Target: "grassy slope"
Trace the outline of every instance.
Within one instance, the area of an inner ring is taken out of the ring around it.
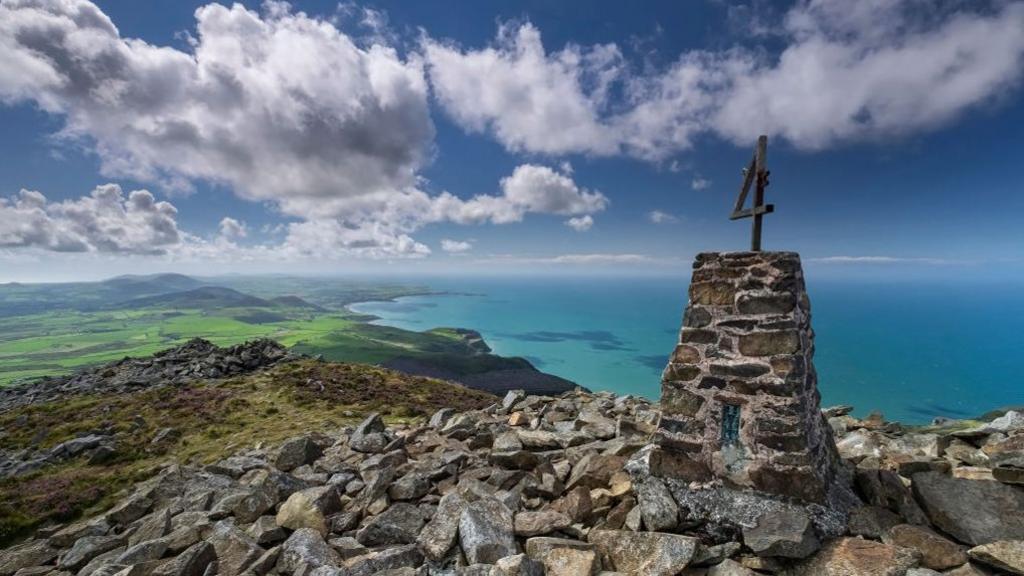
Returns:
[[[342,315],[326,315],[314,320],[308,312],[296,311],[289,316],[294,319],[271,323],[246,323],[236,318],[259,313],[262,309],[227,308],[211,312],[200,310],[174,310],[158,308],[149,308],[138,310],[85,312],[65,311],[0,319],[0,384],[28,377],[60,374],[84,366],[114,361],[125,356],[144,356],[195,337],[203,337],[219,345],[235,344],[250,339],[266,336],[277,338],[288,345],[302,338],[314,338],[326,332],[347,329],[353,323]]]
[[[156,308],[122,311],[58,312],[29,316],[0,318],[0,385],[31,377],[63,374],[82,367],[115,361],[127,356],[144,356],[199,336],[224,347],[260,337],[270,337],[300,353],[321,354],[328,360],[368,363],[382,363],[399,356],[441,359],[459,372],[473,373],[505,361],[496,357],[476,355],[459,334],[449,329],[416,332],[364,323],[363,317],[347,312],[319,312],[306,309],[276,307],[272,308],[229,308],[214,310],[175,310]],[[276,321],[253,323],[269,311],[286,318]]]
[[[108,507],[118,490],[151,474],[157,465],[170,460],[204,465],[261,442],[272,446],[297,433],[328,432],[356,422],[370,412],[379,410],[389,421],[407,421],[425,417],[440,407],[479,408],[497,400],[493,396],[455,385],[358,364],[324,363],[309,360],[281,365],[265,372],[209,383],[147,391],[129,395],[91,395],[64,402],[41,404],[0,416],[0,448],[19,449],[34,445],[44,450],[88,432],[103,430],[119,433],[116,459],[104,465],[88,465],[83,458],[52,466],[31,475],[0,482],[0,545],[43,523],[73,518],[86,510]],[[149,444],[156,433],[167,426],[182,432],[181,437],[159,450]]]

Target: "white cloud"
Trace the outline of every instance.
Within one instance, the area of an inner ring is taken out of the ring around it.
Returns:
[[[785,17],[784,28],[789,44],[775,62],[752,61],[749,71],[734,78],[729,93],[714,118],[716,130],[737,142],[751,142],[759,132],[782,136],[802,148],[819,149],[844,141],[876,138],[932,128],[950,120],[967,109],[1002,95],[1020,80],[1024,44],[1024,2],[1004,2],[989,10],[979,5],[957,4],[955,9],[929,8],[929,16],[922,16],[922,5],[912,0],[875,0],[850,4],[841,0],[813,0],[796,5]]]
[[[589,214],[581,217],[574,217],[565,221],[566,225],[578,232],[588,231],[593,226],[594,222],[593,218]]]
[[[582,222],[609,205],[605,195],[579,187],[568,164],[556,169],[525,163],[500,182],[499,192],[466,198],[423,191],[422,170],[434,157],[434,127],[429,112],[427,75],[439,105],[466,130],[490,133],[510,150],[546,154],[628,155],[659,162],[691,147],[696,137],[715,134],[747,146],[760,131],[810,149],[934,128],[1013,89],[1020,78],[1024,51],[1024,2],[1002,1],[985,8],[958,2],[921,16],[916,0],[872,0],[852,6],[841,0],[803,0],[772,27],[778,51],[741,48],[685,52],[666,67],[631,68],[617,45],[569,46],[548,52],[533,24],[503,25],[492,46],[471,49],[425,37],[419,54],[399,55],[382,13],[362,12],[362,25],[372,33],[365,42],[346,35],[329,21],[291,10],[284,2],[266,2],[262,12],[217,4],[199,7],[188,48],[176,49],[122,36],[108,16],[88,0],[5,0],[0,5],[0,101],[31,104],[64,120],[57,138],[94,149],[106,174],[188,191],[197,180],[226,185],[242,198],[276,206],[290,221],[279,253],[360,255],[370,257],[423,256],[431,250],[412,236],[426,224],[449,221],[462,224],[518,222],[531,213],[555,214]],[[62,235],[70,224],[45,224],[59,217],[44,207],[41,233],[19,222],[1,224],[8,245],[119,252],[146,251],[130,227],[110,246],[85,231]],[[170,236],[153,237],[156,252],[172,245]],[[3,210],[23,210],[15,206],[33,199],[5,201]],[[174,208],[145,193],[138,201]]]
[[[451,253],[459,253],[466,252],[472,249],[472,243],[468,241],[459,241],[448,239],[441,239],[441,247],[443,251]]]
[[[379,223],[369,223],[359,226],[348,226],[334,219],[307,221],[289,224],[287,237],[280,249],[284,254],[293,254],[299,257],[320,258],[330,259],[334,255],[342,254],[352,256],[377,259],[396,257],[422,257],[431,253],[429,248],[406,234],[398,233],[395,229]]]
[[[462,224],[490,222],[499,224],[521,221],[528,212],[570,216],[580,231],[594,224],[590,214],[604,209],[609,200],[599,192],[582,189],[569,177],[544,166],[524,164],[500,181],[500,195],[478,195],[466,201],[445,192],[434,198],[417,189],[384,197],[371,196],[351,205],[349,219],[317,218],[264,227],[264,233],[285,236],[273,242],[242,247],[234,243],[249,234],[245,223],[228,216],[220,221],[216,238],[208,239],[192,234],[179,233],[174,205],[158,201],[146,190],[133,191],[126,200],[116,184],[101,185],[86,198],[50,204],[40,192],[23,191],[15,200],[0,199],[0,248],[38,248],[57,251],[92,251],[140,254],[167,254],[181,260],[265,259],[270,260],[311,259],[335,260],[350,257],[385,259],[404,257],[418,258],[431,254],[430,248],[409,234],[427,224],[447,221]],[[449,253],[470,248],[470,242],[444,241],[441,248]]]
[[[583,265],[590,264],[594,265],[611,264],[640,264],[657,262],[655,258],[646,255],[627,253],[580,253],[578,254],[567,254],[545,257],[524,257],[512,256],[500,257],[496,259],[504,262],[526,264],[560,264]]]
[[[592,191],[579,187],[571,177],[545,166],[530,164],[524,164],[515,168],[512,174],[500,181],[501,195],[478,195],[466,201],[445,192],[431,201],[431,212],[428,218],[432,221],[447,220],[463,224],[489,222],[500,224],[520,221],[528,213],[539,213],[569,216],[581,216],[605,210],[609,202],[608,198],[598,191]]]
[[[432,158],[434,129],[427,106],[427,86],[420,55],[402,58],[390,45],[384,13],[363,10],[361,24],[372,31],[366,47],[344,34],[328,21],[294,11],[284,2],[266,2],[262,14],[236,5],[209,4],[196,10],[197,27],[188,52],[121,36],[111,20],[90,1],[77,0],[40,4],[31,0],[12,0],[0,6],[0,100],[9,103],[29,101],[66,121],[59,137],[94,147],[105,175],[129,177],[187,191],[196,180],[227,184],[241,198],[269,203],[299,222],[290,223],[284,246],[297,253],[334,250],[371,257],[422,256],[430,249],[410,236],[426,224],[447,221],[465,224],[519,222],[528,212],[580,217],[605,208],[607,197],[575,186],[568,163],[559,171],[526,163],[500,182],[500,195],[479,195],[465,200],[447,192],[433,196],[421,190],[419,172]],[[587,62],[598,67],[614,65],[615,55],[595,48],[584,53],[564,52],[565,67]],[[237,238],[243,229],[228,223],[224,237]]]
[[[659,210],[654,210],[648,213],[648,217],[651,222],[655,224],[665,224],[678,222],[678,217],[670,213]]]
[[[530,23],[500,26],[494,45],[480,50],[463,50],[457,46],[428,39],[424,41],[423,48],[435,95],[454,120],[468,130],[475,132],[491,131],[508,149],[555,154],[583,151],[599,154],[615,153],[618,144],[609,127],[599,121],[600,112],[607,106],[608,87],[622,72],[623,60],[619,49],[613,45],[599,45],[584,49],[570,44],[559,52],[547,53],[542,45],[539,30]]]
[[[696,191],[699,191],[707,189],[711,186],[712,182],[710,180],[697,176],[692,179],[691,184],[691,188]]]
[[[780,51],[734,47],[718,51],[696,50],[684,53],[665,69],[630,70],[616,45],[582,47],[570,44],[560,51],[546,52],[536,27],[531,24],[501,26],[494,46],[473,49],[427,40],[424,48],[431,83],[442,105],[466,130],[487,131],[510,150],[551,154],[582,153],[598,155],[627,154],[656,162],[691,146],[699,134],[715,134],[742,145],[750,145],[760,132],[784,138],[799,148],[816,149],[850,141],[874,139],[932,129],[953,119],[968,109],[1000,97],[1019,83],[1024,55],[1024,2],[1002,1],[990,7],[960,3],[931,8],[925,17],[917,0],[871,0],[852,6],[846,0],[803,0],[794,6],[771,28],[777,31],[769,40],[782,46]],[[618,91],[623,98],[608,98]]]
[[[239,238],[243,238],[247,236],[247,227],[244,222],[242,222],[230,217],[224,217],[219,224],[219,231],[221,236],[232,239]]]
[[[809,261],[828,264],[887,264],[910,263],[921,263],[938,264],[949,263],[950,260],[935,258],[901,257],[885,256],[831,256],[827,257],[810,258]]]
[[[197,9],[197,43],[192,54],[121,37],[109,18],[90,2],[78,0],[44,4],[15,0],[0,7],[4,63],[0,65],[0,92],[7,101],[29,100],[67,119],[62,136],[94,139],[105,174],[180,183],[196,178],[229,183],[242,197],[278,203],[286,213],[302,217],[337,211],[346,199],[410,187],[429,153],[433,130],[426,105],[426,86],[418,62],[401,60],[393,50],[377,44],[363,50],[327,22],[288,12],[284,4],[270,4],[262,16],[237,4],[230,8],[214,3]]]
[[[151,193],[145,190],[132,191],[126,198],[117,184],[108,184],[96,187],[90,195],[74,200],[50,203],[43,194],[35,191],[23,190],[13,199],[0,198],[0,248],[25,248],[61,252],[94,252],[132,254],[163,254],[183,240],[176,223],[177,210],[169,202],[157,202]]]
[[[121,36],[113,23],[97,6],[85,0],[40,3],[28,0],[12,0],[0,6],[0,99],[8,103],[29,101],[65,120],[60,137],[93,146],[101,161],[103,174],[188,189],[194,179],[226,184],[244,199],[271,202],[287,215],[310,221],[336,220],[337,227],[318,225],[318,230],[347,230],[337,242],[349,244],[349,227],[370,231],[390,199],[416,193],[417,173],[431,158],[434,130],[427,106],[427,87],[418,58],[401,59],[392,48],[379,44],[362,48],[328,22],[290,11],[285,3],[266,3],[262,14],[234,5],[209,4],[196,10],[197,29],[190,53]],[[400,230],[385,245],[419,252],[415,243],[401,242]]]

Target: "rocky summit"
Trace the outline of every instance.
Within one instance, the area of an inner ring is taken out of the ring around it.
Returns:
[[[641,398],[578,390],[551,397],[511,391],[505,397],[455,396],[445,387],[451,405],[405,418],[360,409],[349,424],[299,419],[298,412],[264,411],[265,419],[294,419],[288,438],[251,442],[208,462],[171,457],[138,474],[141,480],[78,517],[46,524],[0,551],[0,576],[61,575],[318,575],[562,575],[611,574],[721,576],[781,575],[896,576],[1024,574],[1024,488],[1020,485],[1024,451],[1024,417],[1013,410],[989,421],[954,421],[913,429],[879,417],[853,418],[848,407],[825,409],[822,416],[835,435],[842,473],[834,481],[848,481],[858,500],[844,526],[823,528],[808,514],[777,496],[778,511],[751,524],[735,499],[692,501],[656,474],[652,441],[661,417],[660,406]],[[331,364],[308,367],[308,360],[263,371],[262,385],[243,379],[244,388],[281,384],[289,370],[317,370],[318,380],[305,375],[301,406],[342,403],[339,390],[352,390],[348,382],[335,389],[323,373]],[[97,448],[83,435],[60,462],[83,470],[106,465],[90,461]],[[409,396],[383,381],[366,388],[376,393]],[[222,379],[210,385],[230,390]],[[357,404],[345,396],[346,411]]]

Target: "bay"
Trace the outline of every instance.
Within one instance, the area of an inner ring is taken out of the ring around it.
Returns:
[[[923,424],[938,416],[961,418],[975,416],[998,407],[1024,404],[1024,380],[1021,376],[1024,342],[1020,328],[1024,315],[1024,303],[1016,286],[916,283],[881,284],[808,281],[816,339],[816,362],[823,405],[852,404],[860,416],[877,409],[893,420]],[[376,323],[412,330],[424,330],[441,326],[477,329],[498,355],[526,357],[543,371],[565,377],[591,389],[642,395],[656,400],[660,390],[660,374],[675,343],[686,298],[687,281],[677,278],[537,277],[539,278],[489,278],[427,279],[426,285],[449,294],[407,297],[390,302],[367,302],[351,305],[352,310],[378,316]]]

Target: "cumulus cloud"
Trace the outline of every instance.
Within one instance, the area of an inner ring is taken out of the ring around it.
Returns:
[[[309,220],[336,219],[337,227],[318,225],[321,230],[373,229],[371,224],[348,217],[354,204],[362,217],[394,196],[414,193],[418,170],[430,160],[434,128],[428,112],[426,83],[417,57],[402,59],[392,48],[379,44],[361,47],[327,21],[291,12],[285,3],[267,3],[262,14],[242,7],[211,4],[196,9],[196,32],[190,53],[122,36],[108,16],[88,0],[49,2],[12,0],[0,6],[0,99],[8,103],[28,101],[66,120],[59,136],[93,146],[101,161],[103,173],[187,189],[195,179],[227,184],[244,199],[271,202],[287,215]],[[387,242],[390,247],[420,248],[396,237]],[[349,244],[352,234],[346,232],[338,243]]]
[[[0,65],[0,92],[7,101],[29,100],[66,118],[63,136],[93,138],[106,174],[178,182],[197,178],[228,183],[245,198],[274,201],[287,213],[301,217],[339,210],[346,199],[413,186],[416,172],[426,161],[434,131],[426,105],[426,87],[418,62],[401,60],[393,49],[378,45],[361,49],[329,23],[271,4],[262,16],[241,6],[206,5],[196,10],[197,34],[193,54],[122,37],[110,19],[88,0],[41,3],[27,0],[13,0],[0,7],[4,63]]]
[[[7,103],[30,102],[65,120],[58,137],[91,146],[99,156],[102,172],[188,191],[196,180],[225,184],[243,199],[266,202],[299,221],[288,224],[283,246],[296,253],[336,251],[373,257],[422,256],[430,249],[410,236],[426,224],[449,221],[462,224],[518,222],[531,212],[577,217],[605,209],[606,196],[576,186],[567,162],[560,171],[525,163],[500,182],[500,193],[463,198],[447,192],[433,196],[421,189],[420,170],[432,159],[434,128],[429,113],[422,57],[415,53],[403,58],[390,45],[382,14],[363,11],[363,25],[375,31],[364,43],[348,37],[329,21],[294,11],[284,2],[265,2],[262,12],[210,3],[197,9],[195,34],[189,34],[189,52],[123,37],[108,16],[88,0],[53,2],[12,0],[0,6],[0,100]],[[580,64],[615,68],[618,58],[613,51],[564,52],[564,67]],[[224,221],[223,238],[238,239],[246,232],[240,222]],[[602,81],[597,72],[579,79],[590,87]]]
[[[578,232],[582,232],[588,230],[593,226],[594,222],[593,218],[589,214],[581,217],[574,217],[565,221],[566,225]]]
[[[699,191],[707,189],[711,186],[712,182],[710,180],[697,176],[692,179],[691,184],[691,188],[696,191]]]
[[[0,198],[0,248],[29,248],[60,252],[92,252],[134,254],[163,254],[183,241],[176,222],[177,211],[171,203],[156,200],[150,192],[145,190],[131,191],[126,198],[117,184],[107,184],[95,188],[89,195],[78,199],[51,203],[41,192],[23,190],[14,198]]]
[[[509,149],[551,154],[576,152],[598,155],[626,154],[658,162],[691,146],[698,135],[711,133],[746,146],[760,133],[782,137],[801,149],[818,149],[844,142],[904,134],[940,126],[970,108],[996,98],[1019,83],[1024,52],[1024,2],[1000,2],[988,7],[955,2],[935,7],[924,17],[916,0],[872,0],[851,5],[843,0],[802,0],[772,24],[771,43],[782,45],[778,51],[737,47],[717,51],[697,50],[686,52],[664,69],[631,70],[616,45],[567,46],[560,51],[546,52],[538,29],[531,24],[501,26],[493,46],[473,49],[427,39],[424,49],[430,80],[441,104],[457,122],[470,131],[487,131]],[[608,97],[618,90],[624,95],[618,100]]]
[[[678,222],[678,217],[670,213],[659,210],[654,210],[648,213],[648,219],[655,224],[662,224]]]
[[[247,226],[242,222],[230,217],[224,217],[219,224],[219,232],[222,237],[233,239],[247,237]]]
[[[581,216],[603,211],[609,203],[608,198],[600,192],[581,188],[568,174],[558,172],[546,166],[525,163],[515,168],[513,173],[500,181],[501,195],[480,195],[464,200],[445,192],[431,201],[430,219],[436,221],[447,220],[462,224],[489,222],[500,224],[521,221],[526,213],[538,213],[568,216]]]
[[[380,14],[363,13],[370,38],[353,39],[328,20],[292,10],[285,2],[267,2],[261,11],[212,3],[197,9],[187,48],[177,49],[122,36],[111,19],[89,0],[5,0],[0,9],[0,102],[30,103],[64,120],[57,137],[95,150],[104,174],[189,191],[198,180],[228,186],[240,197],[274,206],[289,220],[280,249],[292,254],[337,253],[382,258],[429,255],[430,249],[412,236],[426,224],[514,223],[533,213],[555,214],[582,224],[609,205],[606,195],[578,186],[568,163],[558,170],[534,163],[519,166],[492,192],[470,197],[425,191],[421,173],[434,156],[434,126],[430,116],[428,80],[438,104],[465,130],[489,133],[510,150],[546,154],[628,155],[661,163],[709,133],[748,146],[761,131],[808,149],[935,128],[1013,88],[1020,79],[1024,49],[1024,2],[1011,0],[985,6],[951,1],[922,16],[915,0],[871,0],[852,6],[841,0],[802,0],[772,23],[771,49],[737,47],[685,52],[666,66],[632,67],[616,44],[545,49],[540,31],[530,23],[504,24],[492,45],[473,49],[425,36],[415,52],[399,54]],[[129,227],[112,245],[82,228],[45,223],[59,217],[46,201],[40,213],[29,206],[40,201],[23,195],[3,203],[3,209],[42,219],[42,232],[27,229],[23,221],[2,224],[6,245],[119,252],[146,251]],[[164,214],[165,236],[152,236],[156,252],[171,246],[173,217]],[[145,193],[137,202],[174,208]],[[135,209],[132,195],[121,203],[126,213]]]
[[[427,224],[441,222],[502,224],[521,221],[528,212],[572,216],[570,226],[582,231],[594,224],[590,214],[605,209],[609,200],[599,192],[579,187],[570,177],[544,166],[524,164],[500,181],[500,194],[483,194],[464,200],[446,192],[433,197],[417,189],[380,198],[372,196],[352,205],[349,219],[317,218],[279,224],[264,231],[284,237],[273,242],[242,247],[235,243],[249,234],[247,224],[229,216],[221,219],[215,238],[206,238],[178,231],[175,206],[165,201],[157,202],[148,190],[133,191],[125,199],[118,184],[104,184],[82,199],[51,203],[39,192],[23,191],[14,199],[0,199],[0,248],[30,247],[58,251],[87,251],[141,254],[167,254],[183,260],[208,259],[270,260],[313,259],[334,260],[347,257],[386,259],[400,257],[419,258],[431,254],[430,248],[409,234]],[[443,240],[442,251],[459,252],[471,249],[471,243]]]
[[[608,88],[621,74],[624,63],[620,50],[615,45],[600,45],[587,48],[571,45],[558,52],[548,53],[542,45],[540,31],[530,23],[501,25],[494,45],[478,50],[464,50],[453,44],[426,39],[423,47],[436,97],[455,121],[470,131],[478,132],[491,131],[508,149],[555,154],[583,151],[599,154],[615,153],[617,146],[615,135],[600,120],[600,113],[608,104]]]
[[[935,7],[922,16],[921,5],[913,0],[874,0],[852,4],[838,0],[813,0],[801,3],[785,15],[784,26],[789,44],[774,63],[749,60],[749,70],[733,80],[728,96],[713,118],[718,132],[736,141],[750,141],[760,131],[781,136],[803,148],[818,149],[841,141],[868,139],[926,129],[945,123],[968,108],[990,100],[1014,86],[1020,80],[1024,43],[1024,2],[1004,2],[989,10],[981,4],[952,3]]]
[[[331,259],[341,255],[380,259],[398,256],[409,257],[422,257],[431,254],[430,248],[406,234],[396,232],[395,229],[379,223],[367,223],[360,226],[347,225],[335,219],[295,222],[288,226],[288,234],[280,250],[287,254],[293,254],[298,257],[307,257]]]
[[[450,239],[441,239],[441,247],[443,251],[450,253],[459,253],[466,252],[472,249],[472,243],[467,241],[458,241]]]

